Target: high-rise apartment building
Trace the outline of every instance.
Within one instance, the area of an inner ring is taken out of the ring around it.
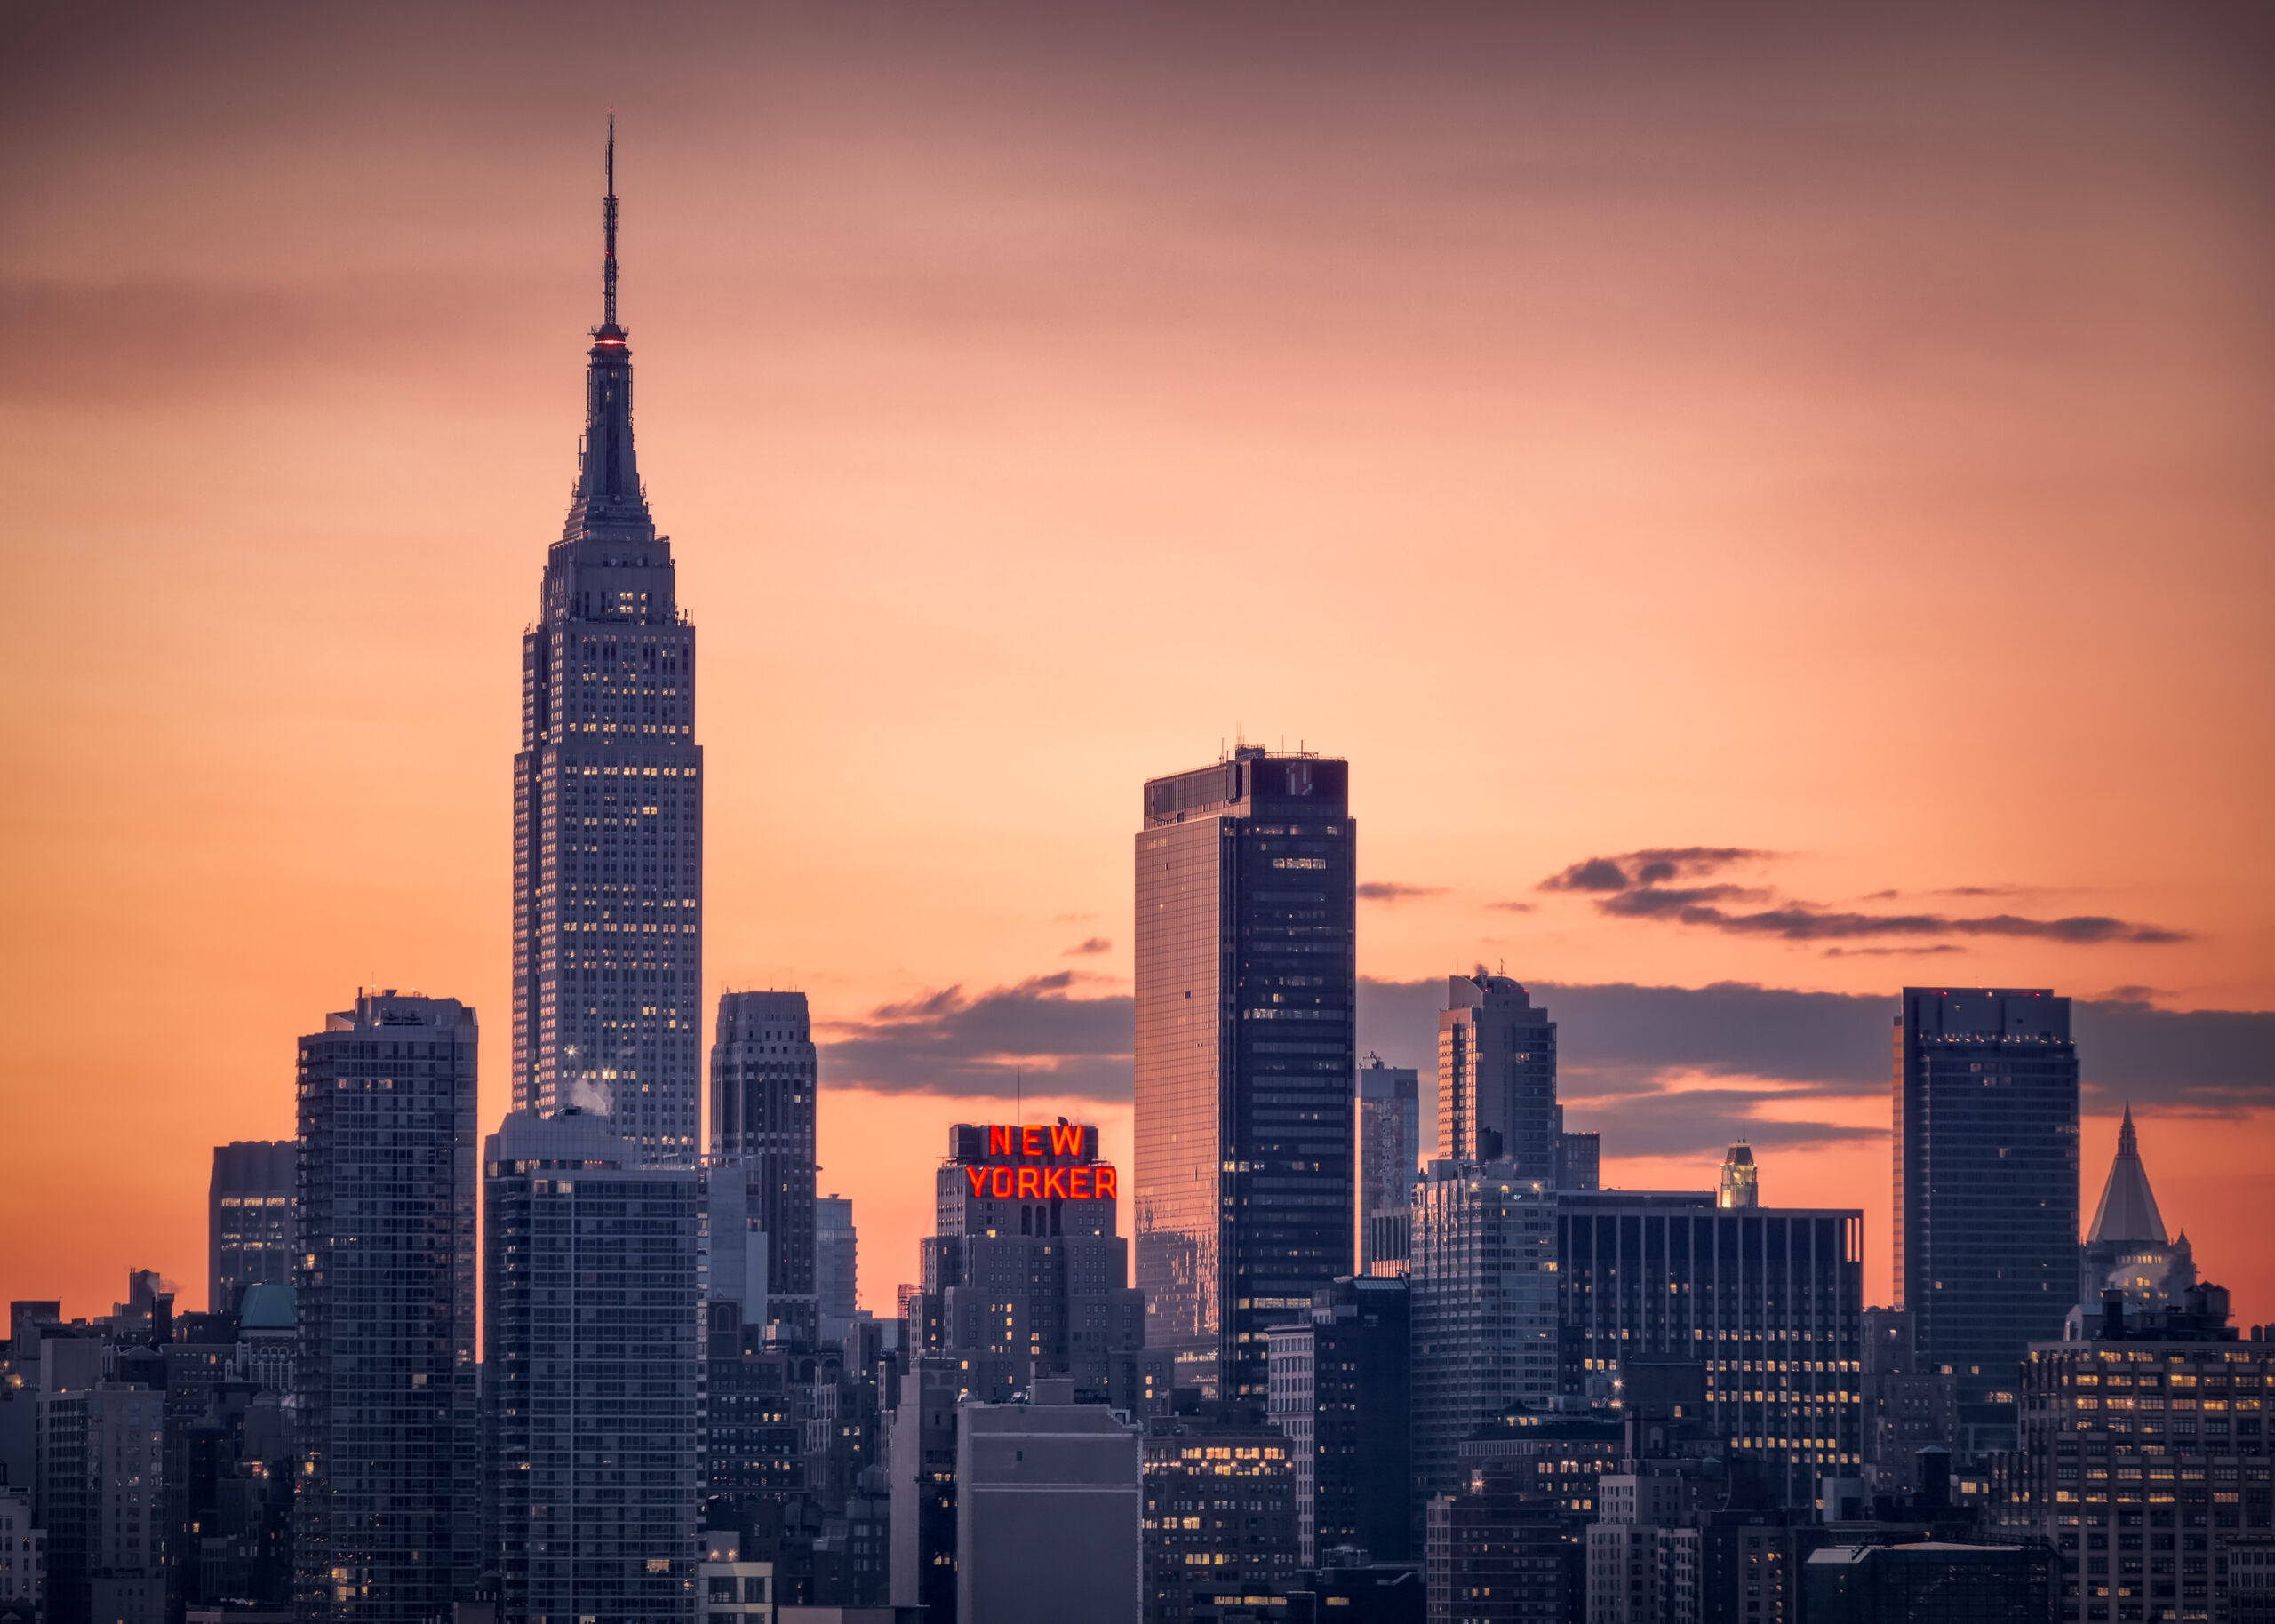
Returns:
[[[1412,1464],[1417,1490],[1425,1496],[1449,1493],[1460,1487],[1459,1445],[1474,1429],[1514,1404],[1545,1409],[1558,1391],[1558,1290],[1555,1193],[1545,1182],[1520,1178],[1513,1164],[1433,1160],[1415,1190],[1410,1267]]]
[[[1600,1188],[1600,1134],[1596,1131],[1565,1131],[1564,1126],[1564,1109],[1561,1103],[1556,1107],[1555,1118],[1560,1150],[1558,1187],[1562,1190],[1592,1190]]]
[[[742,1168],[747,1175],[749,1222],[766,1236],[768,1318],[794,1326],[810,1342],[818,1333],[815,1190],[818,1069],[806,997],[802,992],[746,991],[725,993],[720,998],[711,1064],[711,1152],[715,1161]]]
[[[1697,1361],[1705,1365],[1705,1420],[1730,1453],[1757,1462],[1771,1490],[1787,1505],[1810,1504],[1821,1477],[1858,1475],[1863,1459],[1863,1218],[1861,1210],[1718,1206],[1718,1192],[1559,1192],[1553,1233],[1563,1386],[1577,1394],[1593,1375],[1621,1373],[1639,1359]]]
[[[619,1134],[609,1118],[567,1106],[550,1117],[511,1111],[484,1147],[485,1373],[490,1392],[485,1523],[503,1618],[636,1624],[696,1618],[699,1451],[698,1397],[702,1307],[697,1280],[700,1198],[694,1167],[641,1166],[643,1148]]]
[[[949,1130],[948,1156],[935,1173],[935,1234],[921,1242],[925,1289],[908,1302],[909,1334],[914,1352],[954,1356],[962,1391],[979,1401],[1007,1402],[1037,1378],[1067,1377],[1079,1393],[1139,1413],[1167,1402],[1166,1360],[1145,1357],[1144,1299],[1128,1286],[1128,1241],[1119,1235],[1120,1170],[1099,1159],[1097,1127],[1061,1121],[1053,1125],[954,1125]]]
[[[2057,1337],[2076,1294],[2079,1263],[2079,1062],[2070,1027],[2070,1001],[2046,991],[1906,989],[1896,1020],[1894,1038],[1894,1278],[1898,1307],[1911,1310],[1919,1358],[1931,1365],[1949,1365],[1958,1382],[1960,1445],[1969,1454],[2014,1445],[2016,1368],[2031,1341]]]
[[[1374,1273],[1378,1263],[1394,1270],[1407,1259],[1411,1193],[1417,1174],[1420,1134],[1417,1072],[1413,1069],[1385,1066],[1377,1055],[1358,1069],[1354,1103],[1356,1129],[1358,1274]]]
[[[215,1147],[209,1188],[208,1310],[235,1314],[243,1287],[251,1283],[283,1284],[290,1282],[293,1244],[293,1197],[298,1147],[293,1141],[238,1142]]]
[[[609,1115],[646,1160],[694,1162],[699,1150],[702,756],[694,736],[695,630],[677,604],[669,537],[657,534],[634,454],[631,355],[617,315],[612,131],[606,199],[603,319],[588,354],[584,437],[567,520],[543,570],[538,616],[523,638],[521,749],[515,761],[514,1108],[545,1112],[571,1103]]]
[[[1532,1005],[1527,988],[1505,975],[1489,975],[1481,967],[1473,975],[1450,977],[1439,1026],[1439,1156],[1461,1162],[1511,1162],[1520,1181],[1554,1186],[1562,1170],[1563,1150],[1556,1096],[1556,1028],[1545,1009]]]
[[[1455,1493],[1433,1496],[1426,1502],[1425,1568],[1428,1624],[1567,1624],[1582,1617],[1585,1596],[1583,1548],[1555,1500],[1527,1492],[1508,1474],[1481,1471],[1466,1476]]]
[[[1260,1405],[1266,1390],[1265,1333],[1353,1264],[1355,1195],[1351,1093],[1355,1049],[1355,840],[1345,761],[1241,746],[1228,761],[1147,782],[1136,846],[1136,1107],[1133,1205],[1138,1287],[1146,1294],[1147,1345],[1171,1353],[1178,1382]]]
[[[371,991],[298,1043],[299,1251],[294,1271],[299,1468],[295,1501],[296,1591],[302,1619],[423,1624],[475,1594],[479,1553],[479,1438],[476,1384],[476,1018],[461,1002]]]

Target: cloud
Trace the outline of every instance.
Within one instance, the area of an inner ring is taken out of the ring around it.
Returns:
[[[1109,939],[1099,936],[1091,936],[1080,943],[1063,950],[1061,957],[1099,955],[1111,951],[1112,943]]]
[[[1584,859],[1538,882],[1538,890],[1595,893],[1596,910],[1610,917],[1665,920],[1732,935],[1811,941],[1897,936],[1982,936],[2037,938],[2072,944],[2165,944],[2189,940],[2186,933],[2106,916],[2083,915],[2043,919],[2009,913],[1955,917],[1932,912],[1876,914],[1839,910],[1800,899],[1752,911],[1733,911],[1726,904],[1769,902],[1772,891],[1712,880],[1715,874],[1733,863],[1776,856],[1756,848],[1694,848],[1650,849]],[[2018,887],[1960,887],[1937,895],[1979,896],[2012,894]],[[1881,890],[1864,900],[1891,900],[1897,893]]]
[[[970,995],[958,984],[875,1007],[864,1018],[820,1023],[828,1039],[820,1045],[820,1076],[828,1085],[957,1096],[1000,1095],[1012,1088],[1014,1068],[1025,1069],[1028,1091],[1111,1101],[1127,1101],[1132,1093],[1134,1001],[1129,994],[1083,995],[1076,988],[1084,978],[1070,969]]]
[[[1525,901],[1505,900],[1492,902],[1487,905],[1491,910],[1523,913],[1536,912],[1538,904]]]
[[[1916,946],[1885,946],[1846,948],[1832,947],[1824,950],[1824,957],[1930,956],[1966,952],[1966,948],[1948,943]]]
[[[1771,856],[1776,854],[1748,848],[1690,847],[1679,848],[1647,848],[1611,857],[1590,857],[1538,883],[1538,889],[1616,892],[1681,878],[1704,878],[1733,863]]]
[[[1389,881],[1368,881],[1358,883],[1355,894],[1362,900],[1394,903],[1408,899],[1445,894],[1446,887],[1413,885]]]

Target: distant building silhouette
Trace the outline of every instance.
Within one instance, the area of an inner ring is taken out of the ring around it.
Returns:
[[[208,1310],[214,1313],[235,1313],[243,1288],[250,1283],[283,1284],[290,1282],[293,1241],[293,1194],[296,1174],[296,1141],[237,1142],[215,1148],[209,1189]]]
[[[2079,1264],[2079,1063],[2070,1028],[2070,1001],[2045,991],[1904,989],[1896,1021],[1894,1271],[1897,1304],[1912,1313],[1918,1358],[1930,1366],[1949,1365],[1958,1383],[1960,1448],[1969,1454],[2014,1445],[2016,1369],[2029,1342],[2057,1336],[2074,1298]]]
[[[1439,1155],[1457,1161],[1509,1161],[1521,1180],[1554,1186],[1562,1170],[1563,1150],[1556,1096],[1556,1028],[1521,983],[1505,975],[1487,974],[1481,967],[1473,975],[1449,978],[1447,1006],[1439,1019]]]
[[[1358,1068],[1353,1104],[1356,1129],[1358,1274],[1376,1273],[1378,1263],[1392,1271],[1402,1270],[1407,1255],[1412,1188],[1416,1181],[1420,1137],[1418,1077],[1415,1069],[1385,1066],[1378,1056]]]
[[[480,1548],[479,1435],[475,1390],[476,1016],[461,1002],[387,991],[366,993],[299,1043],[299,1255],[294,1274],[299,1467],[295,1497],[298,1604],[302,1619],[423,1624],[475,1595]]]
[[[1230,760],[1147,782],[1136,849],[1136,1103],[1133,1213],[1138,1284],[1147,1298],[1147,1345],[1175,1356],[1177,1384],[1259,1405],[1265,1395],[1265,1330],[1310,1304],[1310,1293],[1353,1268],[1355,1187],[1350,1098],[1355,1051],[1355,829],[1349,811],[1346,761],[1241,746]]]
[[[797,1338],[810,1343],[818,1335],[815,1193],[818,1072],[806,995],[793,991],[726,992],[720,998],[711,1063],[711,1152],[715,1163],[742,1168],[747,1182],[747,1222],[766,1237],[767,1298],[765,1318],[794,1327]]]
[[[833,1194],[817,1198],[815,1225],[816,1289],[820,1341],[826,1342],[842,1341],[858,1310],[858,1238],[851,1200]]]
[[[515,832],[513,1106],[544,1112],[571,1104],[610,1115],[646,1160],[694,1162],[699,1152],[702,752],[695,742],[695,629],[678,607],[669,537],[658,535],[634,455],[631,356],[616,313],[616,211],[611,128],[602,322],[591,332],[583,441],[567,521],[547,555],[536,617],[523,637],[521,749],[515,760]]]

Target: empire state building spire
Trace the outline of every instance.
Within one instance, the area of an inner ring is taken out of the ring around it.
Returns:
[[[571,1105],[608,1117],[649,1162],[691,1161],[698,1152],[702,752],[694,738],[696,629],[679,607],[670,537],[657,534],[634,457],[630,354],[618,316],[613,114],[604,162],[603,315],[587,354],[584,435],[568,521],[546,557],[538,618],[523,634],[521,749],[515,762],[514,1105],[545,1115]]]
[[[592,330],[593,345],[588,354],[586,422],[579,475],[563,539],[603,532],[614,537],[651,537],[654,529],[638,474],[632,422],[632,371],[627,335],[618,322],[618,200],[614,188],[614,122],[611,109],[604,161],[606,191],[603,198],[603,323]]]

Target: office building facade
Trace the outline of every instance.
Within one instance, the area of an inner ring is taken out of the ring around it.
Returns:
[[[612,132],[604,212],[603,309],[588,355],[584,435],[567,520],[543,570],[538,615],[523,638],[521,748],[515,760],[514,1030],[512,1105],[542,1113],[570,1104],[609,1115],[646,1160],[692,1163],[699,1151],[702,756],[695,739],[696,631],[677,603],[670,538],[657,533],[634,453],[631,354],[617,314]]]
[[[1600,1134],[1595,1131],[1565,1131],[1563,1106],[1560,1103],[1555,1110],[1560,1152],[1558,1187],[1562,1190],[1592,1190],[1600,1188]]]
[[[1347,762],[1242,746],[1229,761],[1147,782],[1136,849],[1136,1109],[1133,1197],[1138,1287],[1146,1294],[1147,1345],[1171,1354],[1177,1383],[1260,1405],[1266,1391],[1265,1332],[1308,1305],[1312,1290],[1352,1270],[1355,1198],[1351,1091],[1355,1056],[1355,828],[1349,813]]]
[[[1465,1479],[1455,1493],[1433,1496],[1425,1507],[1425,1579],[1428,1624],[1568,1624],[1582,1616],[1585,1604],[1584,1549],[1575,1528],[1554,1501],[1532,1494],[1500,1474],[1480,1471]]]
[[[1407,1260],[1411,1193],[1417,1169],[1420,1143],[1418,1077],[1415,1069],[1385,1066],[1377,1055],[1358,1069],[1353,1104],[1356,1131],[1358,1274],[1397,1270]]]
[[[1181,1413],[1147,1419],[1143,1440],[1144,1618],[1145,1624],[1183,1624],[1193,1619],[1219,1617],[1225,1604],[1237,1608],[1248,1594],[1267,1594],[1289,1585],[1300,1568],[1296,1516],[1294,1469],[1287,1437],[1254,1408],[1204,1400]]]
[[[295,1357],[299,1464],[295,1506],[296,1594],[303,1619],[421,1624],[475,1594],[480,1548],[476,1360],[476,1021],[474,1010],[458,1001],[387,991],[367,992],[298,1044],[299,1245],[293,1283],[299,1344]]]
[[[1545,1008],[1532,1005],[1527,988],[1505,975],[1487,974],[1481,967],[1473,975],[1449,977],[1447,1003],[1439,1024],[1439,1155],[1457,1161],[1486,1163],[1507,1160],[1521,1180],[1554,1187],[1561,1169],[1563,1149],[1556,1095],[1556,1029]]]
[[[802,992],[748,991],[724,993],[719,1000],[711,1072],[711,1152],[715,1164],[742,1168],[746,1174],[749,1225],[766,1237],[767,1318],[790,1325],[809,1342],[818,1334],[815,1194],[818,1068],[806,997]]]
[[[2079,1062],[2070,1032],[2070,1001],[2044,991],[1904,989],[1894,1032],[1894,1274],[1898,1306],[1912,1313],[1918,1357],[1932,1365],[1950,1365],[1958,1382],[1960,1445],[1969,1455],[2014,1445],[2014,1373],[2029,1343],[2058,1336],[2075,1293],[2079,1260]]]
[[[246,1284],[289,1284],[293,1248],[293,1195],[297,1167],[297,1145],[293,1141],[238,1142],[215,1147],[209,1186],[208,1311],[235,1314]]]
[[[1326,1564],[1338,1547],[1361,1549],[1381,1563],[1408,1561],[1414,1540],[1409,1415],[1410,1364],[1409,1282],[1405,1277],[1347,1277],[1313,1293],[1312,1309],[1301,1321],[1269,1332],[1270,1388],[1266,1415],[1289,1437],[1293,1463],[1299,1556],[1305,1569]]]
[[[2275,1532],[2275,1452],[2271,1452],[2271,1405],[2275,1405],[2275,1342],[2242,1341],[2230,1324],[2228,1294],[2217,1286],[2199,1285],[2171,1306],[2136,1311],[2114,1290],[2080,1338],[2032,1344],[2020,1372],[2020,1445],[2008,1519],[2039,1533],[2056,1552],[2057,1617],[2071,1624],[2228,1617],[2231,1545]]]
[[[1560,1192],[1553,1228],[1562,1384],[1568,1392],[1579,1393],[1592,1376],[1617,1373],[1637,1358],[1699,1361],[1706,1367],[1705,1420],[1730,1453],[1756,1462],[1784,1504],[1809,1504],[1823,1476],[1856,1476],[1863,1460],[1862,1360],[1863,1217],[1860,1209],[1720,1208],[1716,1192]]]
[[[485,1370],[489,1403],[485,1524],[503,1618],[599,1624],[645,1624],[697,1617],[700,1297],[697,1283],[700,1198],[695,1168],[642,1165],[644,1148],[618,1133],[611,1119],[569,1106],[548,1117],[513,1111],[484,1146]]]
[[[1512,1163],[1431,1162],[1415,1190],[1410,1268],[1412,1468],[1421,1494],[1448,1493],[1459,1486],[1458,1447],[1475,1429],[1514,1404],[1545,1408],[1558,1391],[1558,1288],[1555,1193],[1543,1182],[1521,1179]]]

